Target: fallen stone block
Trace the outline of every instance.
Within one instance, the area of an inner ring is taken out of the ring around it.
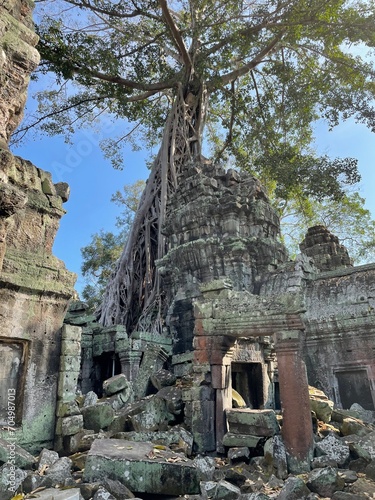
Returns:
[[[83,416],[81,415],[72,415],[74,416],[63,417],[62,420],[62,435],[65,436],[70,436],[76,434],[82,430],[83,428]]]
[[[15,467],[23,469],[31,469],[36,461],[35,457],[25,450],[20,446],[13,442],[6,441],[5,439],[0,438],[0,463],[4,463],[11,462]]]
[[[340,426],[340,430],[343,436],[353,435],[354,434],[360,436],[364,436],[370,433],[371,431],[364,423],[357,419],[351,418],[344,418],[342,423]]]
[[[130,389],[130,383],[129,383],[125,374],[118,374],[108,379],[103,382],[103,390],[105,395],[110,396],[126,389]]]
[[[259,493],[254,493],[242,494],[239,498],[242,500],[269,500],[271,497],[263,493],[257,492]]]
[[[87,482],[100,482],[106,478],[122,481],[132,492],[172,495],[195,494],[200,493],[198,470],[194,463],[183,455],[175,453],[169,449],[159,450],[151,443],[137,443],[135,447],[134,442],[114,439],[102,439],[94,442],[88,454],[83,479]]]
[[[23,480],[22,485],[22,491],[25,493],[29,493],[33,491],[41,486],[44,478],[40,474],[36,472],[28,471],[26,478]]]
[[[107,491],[115,497],[115,498],[120,500],[134,498],[135,496],[126,486],[119,481],[117,480],[112,480],[108,478],[107,478],[102,481],[103,485]]]
[[[85,396],[84,398],[83,407],[86,407],[91,406],[96,404],[98,400],[98,398],[97,394],[93,391],[89,391]]]
[[[165,387],[174,385],[176,381],[176,377],[172,372],[162,369],[160,369],[160,370],[150,376],[150,380],[154,387],[159,390]]]
[[[234,447],[229,449],[227,455],[230,461],[243,460],[245,460],[249,458],[250,454],[249,448],[247,447]]]
[[[365,478],[359,478],[356,482],[349,486],[349,492],[358,495],[367,495],[367,498],[375,498],[375,482]]]
[[[312,469],[328,467],[333,467],[337,468],[338,466],[337,462],[331,458],[327,455],[321,455],[323,456],[315,457],[311,462],[311,467]]]
[[[285,481],[284,485],[279,494],[277,498],[279,500],[296,500],[303,499],[307,498],[310,493],[310,491],[307,487],[302,479],[298,477],[292,476]]]
[[[364,470],[364,472],[368,478],[374,481],[375,481],[375,459],[368,464]]]
[[[116,500],[116,499],[111,493],[107,491],[104,487],[100,486],[93,496],[93,500]]]
[[[308,488],[312,491],[324,497],[331,497],[335,491],[340,491],[344,489],[345,483],[344,479],[339,475],[337,470],[332,467],[328,467],[323,469],[316,469],[309,473],[308,478],[306,484]]]
[[[216,499],[229,500],[234,500],[238,499],[241,494],[241,489],[227,481],[223,480],[221,480],[217,485],[216,493],[214,498]]]
[[[277,435],[267,440],[264,446],[264,455],[266,462],[271,464],[275,468],[277,477],[280,479],[285,479],[288,477],[288,473],[287,456],[286,449],[281,436]]]
[[[8,463],[0,466],[0,500],[10,500],[16,493],[19,487],[27,476],[27,472]]]
[[[355,412],[358,416],[356,417],[360,419],[365,423],[375,423],[375,411],[369,410],[364,409],[362,406],[357,403],[353,403],[349,410]]]
[[[57,485],[65,485],[69,484],[72,480],[71,469],[72,465],[72,461],[67,457],[62,457],[57,460],[54,464],[49,467],[46,471],[43,483],[44,486],[51,487]]]
[[[224,434],[223,441],[223,445],[227,447],[241,447],[256,448],[259,443],[261,438],[260,436],[256,436],[244,434],[229,433]]]
[[[217,483],[214,481],[201,481],[200,484],[200,488],[202,497],[206,499],[206,498],[210,499],[215,498],[215,496],[217,489]]]
[[[59,458],[59,454],[55,451],[44,448],[40,453],[39,457],[38,458],[38,472],[45,470],[54,464]]]
[[[330,434],[321,441],[316,444],[316,453],[322,455],[327,455],[331,459],[338,463],[337,464],[342,466],[349,461],[350,455],[350,451],[349,446],[341,442],[339,438],[332,434]]]
[[[335,492],[332,497],[332,500],[368,500],[368,496],[364,494],[355,494],[347,492]]]
[[[254,410],[245,408],[247,409],[242,409],[226,410],[226,414],[228,425],[228,429],[230,433],[269,437],[279,433],[280,429],[279,425],[277,421],[275,412],[272,410]]]
[[[328,424],[331,421],[332,413],[334,405],[333,401],[329,400],[327,396],[325,395],[323,391],[317,389],[309,385],[309,391],[310,407],[312,411],[314,411],[318,419]]]
[[[348,469],[342,469],[340,470],[339,471],[339,476],[343,478],[345,482],[345,484],[350,484],[355,482],[358,478],[358,476],[356,472],[352,470]]]
[[[372,432],[361,438],[356,442],[351,445],[351,448],[356,452],[358,456],[367,459],[371,459],[371,460],[375,459],[375,431]]]
[[[161,399],[165,402],[167,410],[171,413],[175,415],[180,415],[184,405],[182,398],[182,390],[177,387],[164,387],[158,391],[158,393],[153,397]]]
[[[113,409],[110,404],[104,403],[100,403],[95,405],[85,407],[80,411],[82,411],[84,426],[87,429],[91,429],[97,432],[109,426],[113,420],[115,414]]]
[[[33,494],[33,498],[40,500],[83,500],[83,499],[78,488],[74,488],[66,490],[59,490],[55,488],[49,488],[42,491]]]
[[[129,418],[134,431],[140,432],[145,431],[154,431],[165,430],[169,423],[173,423],[175,420],[175,416],[168,411],[166,403],[163,399],[153,397],[147,400],[144,410],[129,417]]]

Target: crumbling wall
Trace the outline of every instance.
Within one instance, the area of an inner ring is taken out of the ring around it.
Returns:
[[[11,134],[21,121],[30,73],[38,64],[39,56],[35,48],[37,37],[32,28],[32,2],[20,0],[5,0],[0,7],[0,360],[0,421],[3,437],[15,439],[30,450],[35,450],[52,443],[54,436],[55,406],[61,344],[61,328],[69,300],[72,296],[75,276],[66,270],[64,264],[52,255],[52,247],[61,216],[65,213],[62,205],[69,198],[69,188],[65,183],[53,184],[50,174],[34,166],[30,162],[14,156],[9,152],[8,143]]]

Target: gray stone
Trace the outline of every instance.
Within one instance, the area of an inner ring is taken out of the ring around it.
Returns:
[[[372,462],[368,459],[362,458],[357,458],[359,459],[351,460],[349,464],[349,469],[354,470],[354,471],[364,473],[365,470],[369,463],[371,463]]]
[[[342,477],[347,484],[354,483],[358,478],[358,476],[356,472],[352,470],[348,469],[343,469],[339,470],[339,472],[340,477]]]
[[[330,401],[323,391],[321,391],[313,387],[309,386],[309,391],[310,407],[312,411],[314,411],[318,419],[328,424],[331,420],[333,407],[334,405],[333,401]]]
[[[332,497],[332,500],[365,500],[369,497],[365,494],[355,494],[347,492],[335,492]]]
[[[182,393],[181,389],[177,387],[168,386],[160,389],[154,397],[161,399],[165,401],[166,407],[169,412],[175,415],[179,415],[183,409],[184,405],[182,398]]]
[[[0,500],[10,500],[15,494],[19,487],[27,476],[27,472],[8,463],[6,463],[0,467]]]
[[[258,493],[252,493],[242,494],[239,498],[239,499],[244,500],[270,500],[268,499],[272,498],[267,495],[266,494],[257,492]]]
[[[214,498],[216,493],[217,487],[217,483],[214,481],[201,481],[200,484],[200,490],[203,498],[207,498],[209,499]]]
[[[56,415],[59,417],[65,417],[69,416],[78,415],[80,414],[80,410],[76,401],[74,400],[75,401],[71,401],[65,402],[59,401],[57,404]]]
[[[271,475],[271,476],[269,479],[267,484],[269,488],[275,489],[278,488],[282,488],[284,485],[284,481],[278,478],[274,475]]]
[[[83,407],[86,407],[91,406],[96,404],[98,400],[98,398],[97,394],[93,391],[89,391],[85,396],[83,404]]]
[[[0,462],[4,463],[11,462],[15,467],[23,469],[31,469],[36,461],[35,457],[14,442],[7,441],[0,438]]]
[[[358,494],[356,495],[362,494],[367,495],[367,498],[375,498],[375,482],[367,479],[367,478],[360,477],[356,482],[349,486],[349,492],[351,493]]]
[[[54,185],[56,190],[57,195],[61,197],[63,202],[65,203],[66,202],[69,200],[70,192],[70,187],[67,183],[63,182],[59,182]]]
[[[276,417],[275,412],[271,410],[234,409],[236,410],[227,410],[226,414],[229,432],[237,434],[257,436],[272,436],[278,433],[280,429]]]
[[[357,403],[351,404],[350,411],[354,411],[358,416],[359,419],[366,423],[375,423],[375,411],[367,410]]]
[[[147,431],[152,431],[165,430],[169,423],[173,423],[175,419],[174,415],[170,413],[167,409],[165,401],[162,399],[153,397],[146,400],[146,403],[143,410],[138,413],[129,416],[130,421],[134,431],[140,432]]]
[[[83,477],[84,481],[89,482],[101,481],[105,478],[110,477],[123,483],[132,491],[169,495],[199,494],[199,478],[198,471],[191,460],[187,459],[184,455],[175,453],[169,449],[159,450],[151,443],[139,443],[135,446],[134,442],[114,439],[106,439],[94,442],[88,454]]]
[[[116,499],[111,493],[107,491],[104,487],[100,486],[93,496],[93,500],[116,500]]]
[[[310,491],[307,487],[302,479],[298,477],[291,476],[285,481],[284,485],[279,494],[277,498],[279,500],[294,500],[305,499],[310,493]]]
[[[316,453],[325,454],[331,459],[337,462],[338,465],[343,465],[349,461],[350,455],[350,450],[348,445],[344,444],[333,434],[330,434],[321,441],[316,444]]]
[[[312,469],[328,467],[336,467],[336,469],[338,465],[336,461],[331,458],[327,455],[321,455],[323,456],[315,457],[311,462],[311,467]]]
[[[116,499],[120,500],[134,498],[135,495],[121,482],[118,480],[114,480],[107,478],[105,478],[102,482],[103,485],[109,493],[110,492]]]
[[[55,488],[49,488],[42,491],[36,493],[33,498],[40,500],[81,500],[83,499],[78,488],[74,488],[62,490],[59,490]]]
[[[222,480],[217,483],[217,487],[215,496],[214,499],[230,500],[234,500],[238,499],[241,494],[241,489],[225,480]]]
[[[345,483],[344,479],[338,475],[338,471],[332,467],[328,467],[323,469],[316,469],[309,473],[307,483],[307,487],[313,492],[317,493],[321,496],[326,497],[331,497],[335,491],[340,491],[344,489]]]
[[[67,480],[72,480],[71,472],[72,460],[67,457],[60,458],[52,465],[46,470],[44,484],[51,486],[54,486],[60,484],[65,485]]]
[[[72,415],[74,416],[63,417],[62,420],[62,435],[65,436],[70,436],[79,432],[83,429],[83,416],[81,415]]]
[[[125,374],[119,374],[110,378],[103,382],[103,390],[106,395],[110,396],[119,392],[123,391],[123,390],[128,388],[130,384],[129,383]]]
[[[226,433],[223,438],[223,445],[227,447],[241,447],[256,448],[261,438],[260,436],[255,436],[243,434],[230,433]]]
[[[200,456],[198,455],[193,462],[194,467],[197,469],[199,476],[200,481],[204,480],[209,481],[213,479],[216,464],[213,458],[206,456]]]
[[[23,482],[22,483],[22,489],[24,493],[29,493],[40,487],[43,481],[43,477],[39,473],[28,471],[27,475]]]
[[[150,376],[150,380],[154,387],[159,390],[165,387],[174,385],[176,381],[176,377],[172,372],[162,369],[155,373]]]
[[[281,479],[286,479],[288,476],[287,453],[281,436],[277,435],[271,438],[265,443],[264,448],[264,455],[265,459],[268,463],[272,464],[276,471],[277,477]]]
[[[44,448],[40,453],[39,457],[38,458],[38,471],[45,470],[54,464],[59,458],[59,454],[55,451]]]
[[[232,461],[235,461],[241,459],[245,459],[249,458],[250,452],[248,447],[234,447],[229,449],[227,454],[228,458]]]
[[[100,403],[95,405],[89,406],[82,408],[82,412],[84,424],[84,428],[95,430],[93,431],[98,432],[102,429],[104,429],[110,425],[114,418],[114,411],[110,404],[106,403]]]
[[[368,464],[364,470],[364,472],[368,478],[374,481],[375,481],[375,459]]]
[[[361,438],[357,442],[352,444],[351,447],[357,454],[359,458],[360,457],[367,459],[371,459],[371,460],[375,459],[375,430]]]

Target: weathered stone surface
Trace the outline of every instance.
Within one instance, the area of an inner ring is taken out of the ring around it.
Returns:
[[[144,406],[141,406],[142,410],[134,414],[129,416],[130,421],[133,428],[136,432],[164,430],[169,423],[175,420],[175,416],[168,411],[166,403],[162,398],[153,397],[146,400]]]
[[[49,488],[42,491],[38,492],[33,497],[40,500],[81,500],[83,499],[78,488],[74,488],[66,490],[59,490],[55,488]]]
[[[344,479],[340,477],[337,470],[331,467],[328,467],[323,469],[315,469],[308,475],[307,486],[310,490],[324,497],[331,497],[335,491],[340,491],[344,489],[345,483]]]
[[[193,461],[194,466],[198,471],[198,473],[200,480],[212,480],[214,476],[215,468],[215,463],[214,459],[208,456],[202,456],[198,455]]]
[[[375,459],[368,464],[364,470],[364,472],[368,478],[372,480],[373,481],[375,481]]]
[[[338,464],[342,466],[349,460],[350,456],[350,450],[348,445],[342,443],[339,438],[332,434],[330,434],[321,441],[316,444],[316,451],[327,456]]]
[[[301,478],[292,476],[287,479],[277,498],[280,500],[294,500],[305,499],[310,494],[310,490],[307,487],[304,482]]]
[[[338,465],[336,460],[334,460],[327,455],[323,455],[314,458],[311,463],[311,467],[312,469],[328,467],[336,467],[336,469]]]
[[[120,500],[123,499],[127,499],[134,498],[135,496],[123,483],[117,480],[112,480],[108,478],[107,478],[102,481],[103,485],[109,493],[111,493],[115,498]]]
[[[365,494],[355,494],[347,492],[338,492],[340,491],[333,493],[332,500],[365,500],[369,497]]]
[[[174,453],[169,450],[157,450],[152,443],[138,443],[134,447],[134,442],[112,439],[94,442],[88,454],[84,475],[84,480],[90,482],[99,481],[108,477],[115,480],[120,480],[132,491],[169,495],[196,494],[200,491],[197,471],[192,462],[183,455]]]
[[[82,410],[83,420],[85,428],[94,430],[96,432],[106,428],[110,425],[114,418],[114,411],[110,404],[104,403],[100,403],[91,406],[83,407]]]
[[[83,416],[81,415],[73,415],[75,416],[71,416],[62,418],[62,435],[65,436],[70,436],[79,432],[82,431],[83,427]]]
[[[272,436],[278,433],[280,429],[276,417],[274,410],[262,410],[240,409],[235,410],[227,410],[226,413],[229,431],[230,433],[246,434],[256,436]]]
[[[248,447],[235,447],[229,449],[227,454],[228,458],[232,461],[235,461],[241,459],[245,459],[249,458],[250,452]]]
[[[183,408],[184,404],[182,398],[182,391],[179,387],[165,386],[160,389],[154,397],[161,399],[165,402],[167,410],[171,413],[175,415],[179,415]]]
[[[261,438],[260,436],[253,436],[245,434],[226,433],[223,438],[223,445],[227,447],[241,447],[256,448]]]
[[[125,375],[124,374],[120,374],[112,377],[103,382],[103,390],[105,394],[109,396],[112,395],[129,388],[129,383]]]
[[[215,498],[215,496],[217,489],[217,482],[213,481],[201,481],[200,484],[200,488],[201,494],[203,498]]]
[[[44,484],[52,486],[59,484],[65,485],[67,481],[72,480],[71,472],[72,462],[68,457],[62,457],[55,462],[46,470],[45,477],[45,482]]]
[[[358,495],[366,495],[368,499],[369,498],[373,497],[374,499],[375,491],[375,482],[370,480],[366,478],[359,478],[356,482],[349,486],[349,492]]]
[[[93,496],[93,500],[116,500],[116,498],[107,490],[104,487],[100,486]]]
[[[83,404],[83,407],[91,406],[96,404],[98,400],[98,398],[97,394],[93,391],[89,391],[85,396]]]
[[[27,475],[26,471],[18,468],[8,463],[1,466],[0,469],[0,500],[9,500],[13,497]]]
[[[15,443],[0,438],[0,463],[5,463],[11,461],[13,465],[18,468],[25,469],[31,469],[36,461],[35,457],[19,446]]]
[[[351,445],[351,448],[356,452],[358,456],[367,459],[375,459],[375,431],[372,432],[361,438],[356,442]]]
[[[264,455],[267,462],[272,464],[276,471],[277,477],[281,479],[286,479],[288,475],[287,453],[281,436],[277,435],[266,441],[264,448]]]
[[[358,478],[358,476],[356,472],[352,470],[348,469],[343,469],[339,470],[339,476],[343,478],[345,482],[346,483],[354,483]]]
[[[46,449],[43,449],[40,454],[38,458],[38,471],[44,470],[49,467],[53,465],[59,458],[59,454],[55,451]]]
[[[368,410],[364,409],[361,405],[357,403],[353,403],[350,408],[350,412],[354,412],[354,416],[359,419],[363,421],[365,423],[375,423],[375,411]]]
[[[176,381],[176,376],[171,372],[167,370],[162,369],[157,372],[151,375],[150,380],[154,387],[159,390],[165,387],[174,385]]]
[[[371,429],[369,428],[362,422],[356,419],[352,418],[344,418],[340,428],[341,433],[345,436],[349,436],[350,435],[355,434],[359,436],[364,436],[370,433]]]
[[[227,481],[223,480],[219,482],[218,481],[215,497],[216,499],[229,500],[233,500],[238,499],[241,493],[241,489]]]
[[[334,404],[333,401],[330,401],[323,391],[321,391],[313,387],[309,386],[309,391],[310,407],[312,411],[314,411],[318,419],[328,424],[331,420],[332,412]]]

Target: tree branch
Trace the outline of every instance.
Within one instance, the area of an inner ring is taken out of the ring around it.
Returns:
[[[168,27],[172,35],[173,39],[186,67],[186,70],[189,72],[192,67],[192,62],[186,46],[182,37],[179,29],[175,23],[173,19],[170,11],[168,8],[166,0],[159,0],[159,4],[162,10],[163,16]]]
[[[271,40],[271,42],[253,58],[250,62],[231,72],[221,76],[219,79],[217,77],[209,82],[207,86],[208,89],[213,90],[218,87],[218,82],[220,85],[225,85],[232,82],[237,78],[242,76],[248,73],[252,70],[263,61],[265,57],[274,51],[282,38],[284,33],[284,31]]]
[[[147,17],[159,21],[161,21],[160,17],[149,13],[138,8],[136,8],[131,12],[127,14],[118,12],[115,9],[111,10],[100,8],[92,5],[89,1],[85,0],[80,1],[70,0],[64,0],[68,3],[81,8],[87,8],[96,13],[107,15],[112,17],[116,17],[120,19],[133,18],[140,16]]]

